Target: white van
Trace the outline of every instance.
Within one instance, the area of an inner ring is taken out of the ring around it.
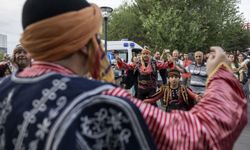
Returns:
[[[110,62],[112,63],[112,61],[114,58],[113,52],[115,51],[120,53],[119,54],[122,60],[123,60],[127,63],[131,63],[133,56],[138,55],[136,54],[140,53],[143,48],[139,45],[136,43],[132,41],[127,41],[124,40],[120,41],[107,41],[107,55]]]

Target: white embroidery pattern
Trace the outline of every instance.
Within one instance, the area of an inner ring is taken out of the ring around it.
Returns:
[[[53,119],[58,115],[60,110],[66,105],[67,99],[65,96],[63,96],[58,99],[56,105],[57,103],[57,107],[55,109],[51,109],[49,112],[49,116],[48,118],[44,118],[42,122],[43,123],[38,124],[37,126],[38,130],[35,135],[37,139],[36,139],[29,144],[29,150],[35,150],[37,149],[37,145],[39,142],[39,140],[43,140],[45,136],[49,131],[49,127],[50,127],[52,123],[52,119]]]
[[[0,114],[0,149],[2,149],[0,150],[5,149],[5,130],[4,125],[6,121],[7,117],[12,110],[11,101],[14,91],[14,89],[8,94],[7,98],[4,99],[2,103],[0,103],[0,111],[1,109]]]
[[[124,128],[123,125],[129,123],[129,119],[121,112],[118,112],[112,108],[106,109],[103,108],[94,114],[94,117],[89,117],[87,116],[81,117],[81,134],[86,137],[90,139],[95,141],[95,144],[90,148],[94,150],[107,149],[125,149],[125,145],[128,143],[132,133],[130,129]]]
[[[48,127],[49,127],[51,123],[50,121],[57,116],[58,112],[66,103],[66,97],[61,96],[63,97],[57,98],[56,92],[60,90],[66,90],[67,86],[66,83],[70,81],[70,79],[68,78],[64,78],[60,79],[56,79],[52,81],[52,87],[49,89],[43,89],[42,92],[42,97],[39,99],[33,100],[32,104],[33,108],[29,111],[24,112],[23,115],[24,119],[21,125],[18,126],[19,135],[18,135],[17,139],[13,139],[13,142],[15,146],[15,150],[22,150],[26,149],[23,144],[24,139],[29,136],[28,135],[27,129],[29,125],[30,124],[34,124],[37,122],[36,115],[40,112],[45,112],[47,109],[47,105],[45,104],[49,101],[53,101],[57,99],[57,108],[49,112],[49,118],[44,118],[44,119],[41,124],[37,125],[38,130],[36,133],[36,137],[39,139],[36,139],[29,144],[29,148],[33,150],[37,149],[37,144],[40,142],[38,141],[43,139],[46,133],[48,133]]]

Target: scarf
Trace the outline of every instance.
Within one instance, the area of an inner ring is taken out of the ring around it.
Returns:
[[[66,13],[43,20],[35,23],[28,26],[23,33],[20,41],[22,45],[29,53],[31,57],[36,61],[46,61],[51,62],[59,60],[64,58],[78,51],[87,45],[88,47],[88,65],[90,75],[95,79],[106,80],[104,81],[113,82],[114,80],[114,76],[104,52],[103,48],[100,45],[97,40],[97,35],[100,30],[102,22],[102,17],[100,9],[94,3],[90,6],[78,11],[74,11]]]
[[[150,57],[147,63],[147,67],[145,66],[145,62],[141,56],[141,64],[139,68],[140,73],[145,75],[150,74],[153,72],[152,63],[151,64],[151,59]]]

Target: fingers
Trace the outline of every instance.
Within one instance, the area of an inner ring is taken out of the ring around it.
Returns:
[[[211,47],[210,49],[210,53],[207,61],[207,72],[209,75],[212,71],[213,70],[214,70],[217,65],[223,62],[227,63],[226,55],[224,51],[221,47],[213,46],[215,47]]]
[[[221,47],[215,46],[211,47],[210,48],[210,52],[220,53],[224,53],[224,51]]]
[[[213,46],[215,47],[211,47],[210,50],[210,54],[208,59],[210,60],[208,61],[214,61],[212,60],[217,61],[226,61],[226,55],[224,51],[221,47]]]

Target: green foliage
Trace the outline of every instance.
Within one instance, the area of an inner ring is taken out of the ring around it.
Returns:
[[[145,31],[143,27],[142,26],[142,21],[139,19],[138,18],[139,14],[134,7],[129,5],[126,3],[124,3],[121,7],[113,11],[112,16],[109,20],[108,29],[108,40],[116,40],[127,39],[132,40],[140,44],[144,44],[141,42],[147,42],[147,37],[145,37],[144,33]]]
[[[0,61],[2,61],[4,56],[4,51],[3,53],[0,49]]]
[[[210,46],[217,45],[222,46],[228,50],[239,49],[243,49],[250,46],[249,38],[250,39],[249,32],[242,29],[243,20],[238,11],[237,0],[135,0],[134,5],[129,5],[126,3],[113,12],[112,18],[109,24],[109,40],[118,40],[123,38],[127,38],[135,41],[142,45],[149,45],[151,49],[160,51],[164,48],[177,49],[184,51],[207,50]]]

